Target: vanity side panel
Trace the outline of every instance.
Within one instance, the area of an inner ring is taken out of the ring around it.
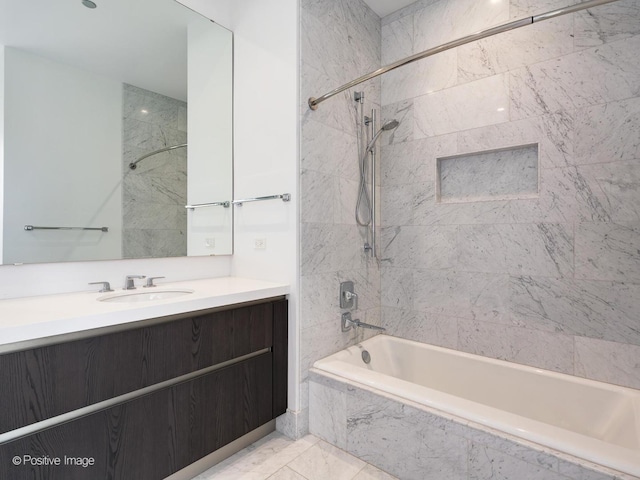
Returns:
[[[273,418],[285,413],[287,408],[288,372],[288,300],[284,300],[273,303]]]

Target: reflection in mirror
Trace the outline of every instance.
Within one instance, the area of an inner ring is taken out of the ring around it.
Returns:
[[[232,199],[232,33],[172,0],[95,0],[95,8],[89,8],[80,0],[67,2],[0,0],[0,128],[0,178],[2,187],[0,205],[0,249],[3,264],[226,254],[232,253],[232,209],[219,205],[187,210],[186,205],[223,203]]]

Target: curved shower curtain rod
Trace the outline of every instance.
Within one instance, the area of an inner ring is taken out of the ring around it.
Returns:
[[[313,97],[308,99],[308,105],[311,110],[317,110],[320,103],[350,88],[395,69],[424,58],[488,37],[535,23],[590,8],[614,2],[619,0],[590,0],[578,4],[569,6],[534,16],[526,17],[522,19],[502,24],[443,44],[405,58],[369,73],[352,81],[317,98]]]
[[[168,151],[180,148],[184,148],[188,146],[186,143],[185,144],[181,144],[162,148],[149,153],[142,156],[137,159],[133,162],[129,164],[129,168],[133,170],[137,168],[136,164],[142,160],[154,155]]]

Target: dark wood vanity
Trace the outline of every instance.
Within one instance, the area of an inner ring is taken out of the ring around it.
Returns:
[[[277,298],[262,301],[136,322],[116,331],[102,332],[82,338],[0,355],[0,437],[13,434],[15,438],[0,444],[0,479],[65,479],[162,479],[265,424],[285,412],[287,400],[287,299]]]

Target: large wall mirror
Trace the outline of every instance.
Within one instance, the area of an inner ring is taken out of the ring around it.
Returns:
[[[232,209],[226,202],[232,201],[232,33],[173,0],[71,0],[59,3],[48,0],[0,0],[0,175],[2,194],[0,202],[0,248],[2,264],[190,256],[232,254]]]

